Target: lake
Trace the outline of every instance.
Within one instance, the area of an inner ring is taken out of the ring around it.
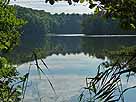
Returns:
[[[98,65],[103,62],[109,60],[104,52],[106,50],[116,50],[122,47],[126,47],[136,45],[136,36],[114,36],[84,36],[83,34],[76,36],[78,35],[74,35],[68,34],[70,35],[64,35],[50,36],[46,37],[48,43],[45,43],[45,47],[46,46],[54,47],[49,52],[47,56],[44,60],[44,61],[47,65],[49,69],[46,68],[40,60],[38,60],[39,64],[42,69],[46,74],[46,76],[42,75],[42,72],[41,74],[41,78],[36,68],[35,63],[34,61],[30,62],[20,65],[18,69],[21,74],[23,74],[27,72],[30,64],[31,64],[31,71],[28,84],[28,87],[26,91],[26,95],[24,101],[25,102],[78,102],[80,93],[83,91],[83,87],[85,86],[85,78],[90,76],[94,76],[96,72]],[[125,98],[126,102],[135,102],[136,90],[132,90],[134,91],[128,91]],[[47,76],[52,83],[54,87],[56,94],[53,91],[47,79]],[[130,83],[129,84],[134,85],[136,81],[134,77]]]

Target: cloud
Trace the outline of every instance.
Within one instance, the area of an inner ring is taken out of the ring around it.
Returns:
[[[25,7],[36,9],[41,10],[46,10],[44,11],[49,12],[53,14],[58,13],[60,13],[58,14],[65,12],[63,13],[67,13],[72,14],[72,13],[81,14],[85,13],[86,14],[90,14],[94,11],[90,9],[89,10],[88,3],[84,3],[82,4],[78,3],[74,3],[71,5],[70,5],[66,2],[64,1],[58,2],[53,5],[48,4],[50,3],[45,3],[44,0],[43,1],[39,0],[41,1],[35,0],[17,0],[15,1],[11,0],[10,4],[15,5],[13,4],[19,5]]]
[[[60,75],[54,76],[54,79],[50,80],[53,82],[53,85],[57,94],[57,95],[54,94],[47,80],[46,79],[38,80],[33,80],[33,82],[31,86],[27,88],[26,96],[25,97],[24,102],[38,102],[39,98],[43,99],[42,100],[42,102],[44,102],[45,99],[48,102],[65,102],[63,101],[68,102],[78,102],[77,98],[80,94],[80,91],[82,87],[83,87],[85,82],[85,78],[82,76],[78,76],[74,75],[70,76]],[[36,78],[36,77],[35,75],[32,79]],[[70,101],[71,99],[72,98],[73,101]],[[32,78],[28,79],[31,80],[31,79]]]
[[[42,80],[39,80],[39,76],[38,76],[36,68],[32,67],[31,70],[31,74],[29,80],[29,85],[28,83],[29,88],[27,88],[27,93],[25,98],[25,102],[38,102],[39,97],[38,95],[38,91],[41,98],[42,96],[42,102],[46,101],[49,102],[77,102],[79,101],[77,99],[80,93],[81,88],[84,86],[85,86],[85,77],[89,74],[87,73],[92,73],[89,75],[92,75],[96,73],[96,66],[104,60],[98,59],[97,58],[87,55],[85,55],[82,53],[79,54],[74,55],[72,54],[67,54],[64,56],[60,54],[61,55],[56,55],[54,54],[50,56],[49,56],[45,59],[44,60],[49,67],[50,70],[52,74],[49,73],[48,76],[51,81],[52,82],[57,94],[57,96],[56,97],[52,90],[50,85],[45,76],[42,75]],[[29,67],[29,64],[24,64],[20,66],[19,65],[19,70],[21,73],[25,73],[27,69],[25,69]],[[45,73],[47,73],[47,70],[44,70]],[[40,65],[42,68],[41,64]],[[76,99],[77,101],[75,101]],[[40,63],[40,60],[39,61]]]

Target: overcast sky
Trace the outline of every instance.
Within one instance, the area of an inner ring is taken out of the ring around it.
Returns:
[[[19,5],[25,7],[36,9],[41,10],[45,10],[47,12],[51,12],[52,14],[56,13],[60,13],[59,14],[64,12],[67,13],[71,13],[69,14],[74,13],[83,14],[83,13],[87,14],[91,14],[93,10],[90,10],[88,6],[88,3],[82,3],[84,4],[77,3],[79,4],[75,3],[72,3],[74,4],[70,5],[66,2],[63,1],[55,3],[54,5],[50,5],[49,3],[46,4],[44,0],[15,0],[17,1],[11,0],[10,4],[15,5],[13,4]]]

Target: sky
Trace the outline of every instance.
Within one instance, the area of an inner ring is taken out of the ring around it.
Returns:
[[[69,5],[66,1],[62,1],[58,2],[53,5],[48,4],[50,3],[45,3],[45,1],[43,0],[11,0],[10,3],[12,5],[17,4],[15,5],[19,5],[23,7],[31,8],[39,10],[43,10],[47,12],[49,12],[53,14],[57,13],[59,14],[65,12],[63,13],[73,14],[71,13],[80,14],[89,14],[93,13],[93,10],[89,9],[88,5],[89,6],[90,5],[86,2],[81,4],[79,3],[74,3],[71,5]]]

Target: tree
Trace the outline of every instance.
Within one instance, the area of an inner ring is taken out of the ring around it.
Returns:
[[[119,19],[121,23],[120,22],[121,27],[122,27],[126,29],[136,29],[136,14],[135,16],[136,12],[136,0],[100,0],[100,4],[96,6],[98,7],[97,8],[96,10],[104,12],[107,17],[110,17],[114,19]],[[92,1],[90,5],[94,4],[93,3]]]
[[[4,55],[13,49],[18,43],[20,37],[20,33],[19,30],[21,26],[25,23],[23,20],[19,19],[16,18],[15,13],[15,9],[11,6],[7,5],[9,1],[5,0],[0,0],[0,102],[18,102],[20,101],[20,97],[19,96],[21,95],[20,90],[20,85],[18,85],[18,84],[23,81],[19,79],[21,78],[19,77],[15,66],[13,66],[11,62],[7,59],[9,58],[4,57]]]
[[[114,19],[118,19],[120,20],[120,24],[122,28],[126,29],[135,30],[136,28],[136,14],[135,16],[136,12],[136,0],[65,0],[68,1],[69,4],[72,4],[72,2],[78,2],[82,3],[85,2],[89,2],[90,6],[88,7],[91,9],[95,7],[96,8],[95,11],[96,14],[103,15],[108,18],[110,17],[110,18]],[[54,4],[56,0],[45,0],[46,4],[48,2],[52,5]]]

